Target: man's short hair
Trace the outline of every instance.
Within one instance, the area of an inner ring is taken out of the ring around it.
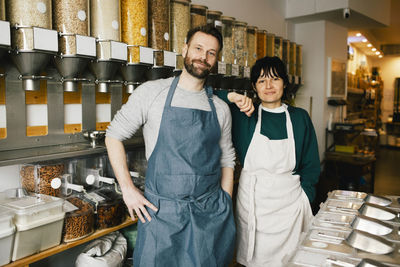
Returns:
[[[198,32],[203,32],[203,33],[211,35],[217,39],[219,44],[219,48],[220,52],[223,46],[223,39],[221,34],[219,30],[213,26],[209,24],[208,25],[200,26],[194,28],[188,31],[186,39],[186,43],[189,44],[194,34]]]

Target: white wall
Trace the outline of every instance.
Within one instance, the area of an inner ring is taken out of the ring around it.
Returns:
[[[326,84],[327,70],[327,57],[330,57],[341,60],[346,61],[347,55],[347,29],[332,23],[325,21],[316,21],[314,22],[301,23],[295,25],[295,42],[303,44],[303,71],[304,85],[299,91],[296,98],[296,105],[301,107],[310,112],[310,107],[312,106],[311,116],[315,128],[319,146],[319,150],[321,161],[323,158],[323,154],[325,150],[325,130],[331,113],[335,121],[339,119],[339,108],[334,107],[327,105],[327,88]]]
[[[285,18],[286,6],[286,1],[282,0],[250,0],[246,1],[242,0],[193,0],[191,4],[199,4],[207,6],[211,10],[217,10],[223,12],[223,16],[230,16],[234,17],[238,20],[247,22],[249,25],[256,26],[261,29],[263,29],[282,37],[287,38],[287,34]]]
[[[395,83],[395,78],[400,77],[400,57],[385,56],[382,58],[373,60],[373,66],[376,66],[380,68],[380,74],[382,79],[384,83],[383,97],[381,106],[382,110],[382,122],[386,122],[389,116],[393,115],[393,103]]]

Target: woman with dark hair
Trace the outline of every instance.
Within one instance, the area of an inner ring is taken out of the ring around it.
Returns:
[[[284,104],[282,100],[289,83],[285,65],[278,57],[265,57],[256,61],[251,70],[251,82],[261,103],[253,108],[252,101],[247,97],[236,93],[216,92],[225,102],[237,104],[230,105],[232,116],[232,138],[240,161],[243,167],[240,178],[237,199],[236,215],[237,231],[237,262],[247,266],[282,266],[284,257],[294,251],[299,241],[301,232],[305,230],[312,218],[312,213],[310,205],[315,195],[315,188],[320,172],[320,165],[316,135],[310,118],[307,112],[303,109]]]

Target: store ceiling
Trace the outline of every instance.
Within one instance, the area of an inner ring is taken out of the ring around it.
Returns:
[[[378,51],[383,52],[383,56],[400,56],[400,17],[399,13],[400,7],[400,0],[391,0],[391,10],[390,25],[387,27],[377,27],[377,25],[370,24],[360,25],[359,27],[355,27],[349,28],[348,36],[348,40],[352,40],[352,44],[359,49],[368,56],[377,57],[376,52],[371,49],[375,47]],[[362,36],[356,37],[357,33],[361,33]],[[367,40],[367,42],[363,42],[363,38]],[[370,44],[373,46],[366,46]]]

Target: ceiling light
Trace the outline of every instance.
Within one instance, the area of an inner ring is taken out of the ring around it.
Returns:
[[[367,47],[372,47],[372,44],[368,43],[370,44],[367,44]]]
[[[381,53],[378,51],[376,51],[375,54],[378,55]]]
[[[361,36],[361,33],[357,33],[356,36],[359,37]]]
[[[379,58],[382,58],[383,56],[384,55],[379,55]]]
[[[373,51],[374,51],[378,50],[375,48],[370,49]]]
[[[364,43],[368,41],[365,37],[363,40],[362,38],[362,42],[364,42]]]

